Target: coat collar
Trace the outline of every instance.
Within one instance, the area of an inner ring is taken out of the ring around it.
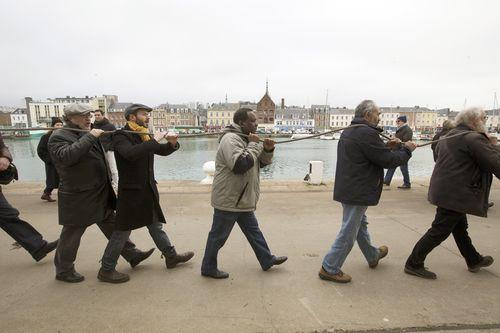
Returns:
[[[377,132],[381,132],[384,131],[380,128],[370,123],[363,118],[359,117],[355,117],[351,122],[351,125],[363,124],[373,129],[379,131]]]

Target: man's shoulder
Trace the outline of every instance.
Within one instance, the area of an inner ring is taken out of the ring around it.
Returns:
[[[60,128],[62,129],[54,130],[53,132],[48,139],[49,139],[49,143],[50,142],[57,140],[76,140],[77,138],[76,132],[71,131],[64,128]]]

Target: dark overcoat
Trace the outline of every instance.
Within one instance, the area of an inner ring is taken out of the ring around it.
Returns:
[[[59,225],[88,226],[103,220],[108,209],[116,209],[116,198],[111,185],[111,179],[103,149],[98,139],[89,133],[69,131],[63,128],[54,131],[50,137],[48,145],[51,158],[60,176],[60,183],[58,194]],[[74,125],[66,125],[65,127],[74,127]]]
[[[127,124],[123,129],[116,132],[113,136],[113,144],[115,157],[119,176],[118,193],[118,199],[116,215],[116,228],[119,230],[133,230],[153,223],[153,214],[155,214],[159,222],[165,223],[166,221],[159,202],[159,195],[154,174],[154,154],[165,156],[171,154],[179,148],[179,143],[174,147],[169,143],[161,144],[153,139],[146,141],[142,141],[141,136],[136,134],[123,132],[123,130],[131,131]]]
[[[373,206],[378,204],[382,191],[384,172],[384,168],[395,168],[407,162],[411,155],[410,150],[403,146],[396,150],[392,150],[387,147],[378,135],[382,130],[372,125],[362,118],[354,118],[350,125],[363,124],[367,126],[354,127],[344,130],[340,138],[337,148],[337,161],[334,188],[334,200],[350,205]]]
[[[488,199],[493,175],[500,179],[500,150],[491,143],[485,134],[474,131],[466,126],[460,125],[453,129],[446,135],[450,137],[456,134],[463,134],[439,142],[436,147],[437,158],[431,179],[428,194],[429,201],[436,206],[462,213],[486,217],[488,209]]]
[[[413,136],[413,132],[411,128],[406,124],[404,124],[404,125],[398,128],[395,134],[396,138],[398,138],[403,142],[411,141]]]
[[[40,158],[45,164],[46,178],[46,186],[49,188],[58,188],[59,182],[59,176],[50,156],[48,148],[48,143],[50,136],[52,132],[50,132],[43,135],[40,139],[39,143],[37,147],[37,153]]]

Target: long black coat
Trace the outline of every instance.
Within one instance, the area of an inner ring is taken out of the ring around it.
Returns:
[[[46,178],[46,186],[49,188],[58,188],[59,182],[59,176],[55,167],[51,159],[48,148],[48,143],[50,136],[53,132],[50,132],[43,135],[40,139],[39,143],[37,147],[37,153],[40,158],[45,164]]]
[[[174,148],[170,143],[160,144],[153,139],[143,142],[139,135],[117,131],[113,136],[113,144],[115,157],[119,176],[118,193],[118,199],[116,215],[116,228],[119,230],[133,230],[153,223],[153,211],[157,215],[158,221],[164,223],[166,222],[165,218],[160,206],[159,195],[154,174],[154,154],[165,156],[171,154],[179,148],[179,143]],[[131,130],[127,124],[122,130]]]
[[[354,118],[350,125],[361,124],[367,125],[344,130],[338,143],[336,172],[334,186],[334,200],[350,205],[371,206],[378,204],[382,190],[384,174],[384,168],[395,168],[407,162],[411,156],[410,150],[403,146],[397,150],[392,150],[387,147],[378,135],[382,130],[370,124],[362,118]]]
[[[116,198],[111,185],[111,179],[103,149],[98,139],[89,133],[68,131],[63,128],[53,132],[49,139],[48,147],[51,158],[60,176],[60,186],[58,192],[59,225],[87,226],[102,221],[107,209],[116,209]]]
[[[439,142],[436,147],[437,159],[431,179],[428,195],[429,201],[436,206],[463,213],[486,217],[488,208],[488,199],[493,175],[500,179],[500,152],[498,148],[492,145],[485,134],[476,132],[465,126],[460,125],[449,131],[448,136],[462,133],[464,134]]]

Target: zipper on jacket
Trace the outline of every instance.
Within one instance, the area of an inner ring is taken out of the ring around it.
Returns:
[[[248,182],[247,182],[242,191],[236,203],[235,207],[237,207],[243,196],[245,192],[248,185]]]

